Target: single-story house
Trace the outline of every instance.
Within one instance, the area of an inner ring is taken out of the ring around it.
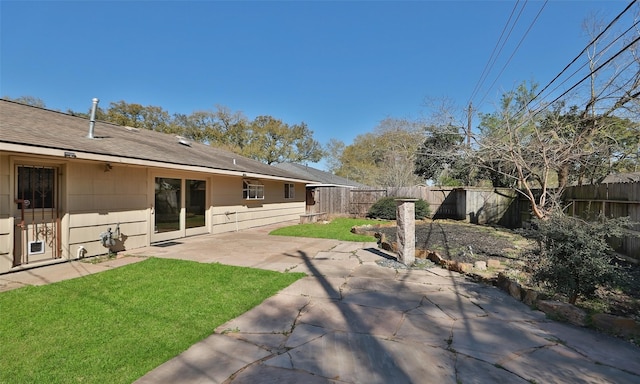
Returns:
[[[137,248],[194,235],[218,233],[295,220],[305,213],[305,187],[312,181],[282,169],[271,166],[201,143],[191,142],[179,136],[111,124],[0,99],[0,274],[26,267]]]

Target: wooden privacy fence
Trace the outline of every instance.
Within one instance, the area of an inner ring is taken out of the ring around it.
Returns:
[[[333,216],[365,217],[371,206],[379,199],[387,196],[417,198],[425,200],[429,205],[432,217],[436,219],[442,218],[461,220],[479,224],[496,224],[515,229],[531,219],[529,202],[511,189],[505,188],[441,187],[416,186],[376,189],[353,189],[337,187],[317,187],[316,192],[316,212],[325,212]],[[610,217],[630,217],[633,222],[640,222],[640,182],[630,183],[602,184],[570,187],[566,189],[563,199],[568,208],[568,213],[590,220],[601,214]],[[616,247],[619,252],[640,260],[640,240],[637,236],[640,232],[640,225],[636,225],[627,237],[620,240]]]
[[[373,204],[381,198],[389,196],[387,189],[350,189],[349,213],[351,216],[360,217],[365,217]]]
[[[330,215],[339,216],[365,217],[373,204],[382,197],[403,197],[423,199],[428,203],[433,218],[444,218],[462,220],[480,224],[499,224],[512,227],[519,226],[521,205],[514,191],[510,189],[438,187],[418,186],[412,187],[401,187],[378,189],[354,189],[335,187],[317,187],[315,193],[316,206],[314,210],[318,212],[326,212]]]
[[[568,206],[568,213],[589,220],[593,220],[599,215],[612,218],[629,217],[632,222],[640,223],[640,182],[630,183],[600,184],[594,185],[576,186],[567,188],[564,194],[564,201]],[[619,240],[614,246],[618,252],[640,260],[640,225],[636,224],[629,232],[629,236]]]

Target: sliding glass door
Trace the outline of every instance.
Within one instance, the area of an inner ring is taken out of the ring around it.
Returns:
[[[206,226],[206,190],[207,184],[205,180],[175,178],[155,177],[155,204],[152,212],[154,228],[151,241],[155,242],[173,239],[191,235],[207,233]]]

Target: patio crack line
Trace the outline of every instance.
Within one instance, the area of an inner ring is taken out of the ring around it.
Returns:
[[[583,357],[588,361],[594,364],[602,366],[611,368],[640,378],[640,375],[636,372],[631,371],[596,360],[591,358],[577,349],[572,347],[563,341],[553,336],[552,339],[546,339],[552,342],[557,342],[552,345],[547,345],[549,346],[558,345],[562,345],[572,351],[578,354]]]
[[[455,359],[454,366],[456,375],[456,379],[458,379],[458,356],[463,356],[492,366],[498,369],[502,370],[523,380],[529,382],[535,382],[527,378],[522,376],[519,374],[508,369],[504,367],[501,363],[506,362],[503,360],[496,363],[492,363],[488,361],[463,353],[454,350],[450,351],[455,354]],[[540,347],[535,347],[532,349],[538,349],[546,347],[544,346]]]
[[[291,325],[287,338],[294,332],[296,326],[297,326],[299,318],[301,317],[303,312],[311,303],[311,299],[309,299],[304,305],[299,308],[298,313],[294,319]]]
[[[268,360],[274,357],[281,355],[282,354],[275,353],[276,354],[271,354],[264,357],[246,365],[233,373],[225,380],[221,384],[230,384],[234,381],[237,376],[246,370],[254,366],[259,365]],[[287,352],[282,353],[286,353],[290,359],[291,365],[294,369],[292,360],[291,359],[291,355]]]

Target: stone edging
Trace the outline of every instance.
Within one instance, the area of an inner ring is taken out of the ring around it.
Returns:
[[[496,283],[497,287],[507,292],[513,297],[521,301],[525,304],[533,307],[543,312],[552,319],[566,322],[583,327],[592,327],[603,332],[628,339],[636,339],[640,338],[640,322],[630,318],[603,313],[589,314],[582,309],[568,303],[552,300],[547,300],[534,290],[522,287],[519,283],[510,279],[502,273],[499,273]]]

